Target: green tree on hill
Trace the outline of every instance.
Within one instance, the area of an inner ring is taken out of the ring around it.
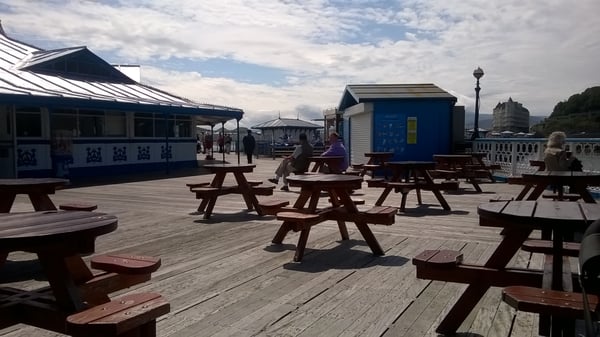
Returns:
[[[583,93],[572,95],[567,101],[563,101],[556,104],[553,111],[550,116],[531,128],[533,132],[547,136],[554,131],[560,130],[566,132],[568,136],[578,136],[595,137],[599,136],[600,124],[600,86],[587,88]]]

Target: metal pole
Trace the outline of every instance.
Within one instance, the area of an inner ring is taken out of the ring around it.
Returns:
[[[479,91],[480,93],[479,79],[477,79],[475,90],[476,94],[475,111],[474,129],[473,132],[471,139],[472,140],[479,138]]]

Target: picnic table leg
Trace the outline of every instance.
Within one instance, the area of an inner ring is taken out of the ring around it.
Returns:
[[[281,244],[288,232],[293,229],[292,224],[284,221],[280,227],[278,231],[272,240],[272,243],[277,244]],[[293,207],[298,209],[302,209],[306,203],[311,197],[313,194],[312,190],[302,189],[298,198],[295,203]],[[318,201],[318,196],[319,190],[316,194]]]
[[[300,235],[297,244],[296,252],[294,257],[294,261],[296,262],[300,262],[302,260],[307,242],[310,231],[310,226],[300,231]]]
[[[33,192],[28,194],[28,196],[33,206],[36,211],[43,211],[54,210],[58,209],[56,207],[46,193],[33,193]]]
[[[258,205],[258,201],[254,193],[248,183],[247,180],[242,172],[233,172],[240,189],[248,210],[253,210],[253,209],[257,211],[258,215],[263,215],[262,209]]]
[[[377,200],[375,204],[377,206],[381,206],[389,194],[392,190],[392,188],[386,186],[383,191],[382,193]]]
[[[490,285],[480,284],[470,284],[463,293],[442,321],[436,330],[436,332],[444,334],[454,334],[458,328],[490,287]],[[532,231],[531,229],[517,230],[512,229],[503,231],[504,237],[494,252],[485,264],[485,267],[501,269],[505,267],[520,248],[524,241],[528,238]]]
[[[478,193],[482,193],[483,192],[480,186],[475,180],[475,178],[471,178],[473,179],[470,179],[470,183],[472,184],[474,188]]]
[[[529,184],[525,184],[523,188],[515,199],[515,200],[519,201],[524,199],[529,191],[533,188],[533,185]]]
[[[335,190],[329,190],[328,193],[333,207],[337,207],[341,206],[342,202],[338,194]],[[338,226],[343,241],[344,240],[349,240],[349,235],[345,221],[339,220],[337,220]]]
[[[443,207],[444,210],[450,211],[451,209],[451,208],[448,203],[445,199],[441,193],[439,189],[435,189],[435,187],[432,191],[442,207]]]
[[[208,199],[208,203],[207,203],[203,218],[205,219],[209,219],[212,214],[212,212],[216,203],[219,194],[215,194],[209,198]],[[225,178],[226,173],[224,172],[217,172],[214,177],[211,183],[211,187],[219,188],[219,190],[222,186]]]
[[[434,195],[444,210],[449,211],[451,210],[451,208],[441,193],[439,189],[435,188],[435,183],[431,176],[427,170],[425,170],[421,172],[425,180],[428,185],[432,186],[431,191]],[[419,196],[420,198],[420,194],[419,192]]]
[[[355,222],[356,226],[371,249],[374,255],[379,255],[377,256],[386,255],[368,226],[367,223],[363,222]]]
[[[16,197],[16,194],[12,193],[2,193],[2,195],[0,195],[0,213],[9,213],[12,206]]]
[[[272,243],[277,244],[282,244],[282,243],[284,239],[287,234],[292,228],[291,224],[287,222],[284,222],[280,227],[278,231],[272,240]]]
[[[349,235],[345,221],[338,220],[337,222],[338,224],[338,228],[339,228],[342,240],[349,240]]]
[[[535,186],[533,190],[529,195],[526,200],[537,200],[542,194],[545,189],[546,189],[547,185],[539,184]]]
[[[401,199],[400,211],[404,212],[405,211],[405,207],[407,198],[409,191],[405,190],[402,190],[401,193],[402,196]]]
[[[54,255],[48,254],[38,254],[38,259],[47,276],[58,306],[63,310],[70,312],[83,310],[87,308],[79,296],[79,291],[74,281],[70,276],[70,272],[64,256],[60,256],[58,253]]]
[[[8,253],[0,253],[0,269],[6,261],[7,259]]]

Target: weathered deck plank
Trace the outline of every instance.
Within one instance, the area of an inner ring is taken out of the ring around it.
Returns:
[[[487,259],[500,240],[499,229],[478,226],[477,205],[486,202],[494,195],[516,195],[521,186],[504,184],[481,184],[485,193],[473,193],[472,188],[463,184],[464,189],[443,193],[453,211],[444,211],[431,193],[422,193],[423,205],[417,205],[414,193],[409,195],[405,213],[396,215],[396,223],[390,226],[370,226],[387,255],[374,257],[354,225],[348,224],[350,240],[341,242],[337,222],[329,221],[312,228],[302,264],[292,262],[299,233],[289,233],[282,245],[272,245],[271,241],[280,224],[273,216],[260,217],[249,211],[239,194],[219,197],[213,216],[208,221],[195,213],[199,202],[184,184],[190,182],[211,180],[199,170],[192,175],[67,188],[50,197],[56,204],[75,201],[96,203],[99,211],[115,214],[119,219],[119,227],[116,232],[97,238],[97,253],[127,253],[161,256],[162,265],[150,282],[122,292],[149,291],[161,293],[171,304],[171,312],[157,321],[158,336],[330,336],[383,337],[400,336],[437,336],[434,330],[466,285],[416,279],[411,259],[425,249],[460,249],[469,263],[481,263]],[[492,288],[460,328],[459,332],[485,337],[532,337],[537,333],[537,315],[517,312],[500,302],[500,290]],[[0,269],[0,283],[31,289],[43,284],[43,280],[28,279],[27,273],[35,273],[35,257],[25,253],[12,253],[6,266]],[[62,336],[20,324],[0,331],[0,336]],[[257,170],[247,178],[267,182],[278,163],[270,159],[257,159]],[[366,210],[374,204],[382,189],[366,187],[366,183],[354,194],[367,202],[358,209]],[[541,268],[542,257],[522,252],[511,261],[512,266]],[[299,192],[293,187],[291,193],[275,190],[273,198],[294,202]],[[33,210],[26,197],[18,196],[13,211]],[[399,194],[389,198],[389,206],[399,206]],[[235,182],[229,176],[224,184]],[[238,162],[232,154],[228,160]]]

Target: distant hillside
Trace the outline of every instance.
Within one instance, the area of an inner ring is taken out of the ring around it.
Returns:
[[[600,86],[589,88],[579,94],[572,95],[568,100],[557,103],[551,115],[540,123],[533,127],[536,132],[546,136],[552,132],[558,130],[564,131],[571,137],[581,135],[588,137],[594,136],[599,134],[600,126]]]
[[[493,118],[493,114],[479,114],[479,127],[484,129],[488,129],[488,130],[492,128]],[[472,128],[474,123],[474,113],[465,113],[465,128],[468,129]],[[548,116],[530,116],[529,123],[530,127],[539,123],[544,120]]]

